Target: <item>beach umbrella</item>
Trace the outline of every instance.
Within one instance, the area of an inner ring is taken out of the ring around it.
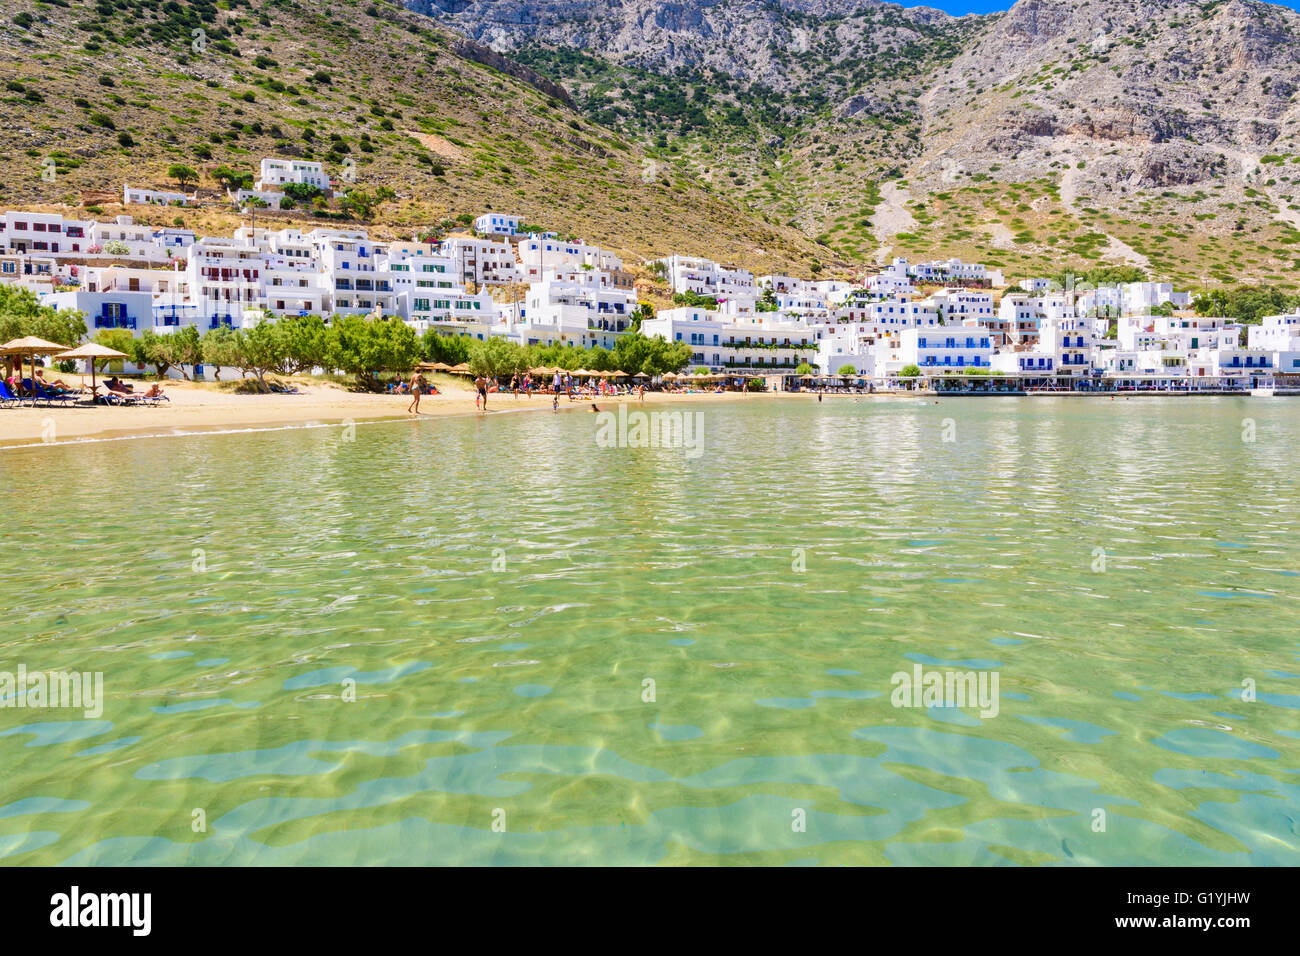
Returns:
[[[461,363],[459,364],[448,368],[447,371],[459,374],[470,374],[470,369],[467,363]]]
[[[56,344],[34,336],[21,337],[0,345],[0,354],[15,354],[19,356],[21,373],[21,358],[24,354],[29,356],[31,364],[31,377],[33,384],[33,392],[35,392],[35,356],[39,354],[46,355],[54,354],[68,350],[66,346]]]
[[[649,378],[650,376],[642,371],[639,371],[632,376],[635,378]]]
[[[126,354],[94,342],[90,342],[77,348],[57,354],[55,358],[61,360],[90,359],[92,382],[92,402],[96,389],[96,370],[95,363],[96,359],[129,358]]]

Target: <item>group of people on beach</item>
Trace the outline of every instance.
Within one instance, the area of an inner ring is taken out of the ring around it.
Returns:
[[[65,398],[72,396],[91,395],[93,401],[100,401],[103,397],[100,393],[101,387],[109,393],[121,395],[131,395],[152,399],[167,398],[160,383],[153,383],[149,389],[141,393],[136,392],[134,386],[122,381],[117,375],[111,376],[101,384],[73,386],[57,378],[45,376],[43,367],[36,367],[33,377],[24,378],[20,367],[10,368],[4,382],[9,394],[15,399],[30,398],[38,399]]]
[[[571,401],[602,396],[635,396],[643,403],[646,389],[642,382],[632,386],[618,386],[601,379],[594,385],[582,385],[570,375],[557,372],[553,375],[550,385],[540,384],[529,373],[512,375],[508,385],[480,374],[473,380],[476,409],[486,412],[489,394],[507,391],[517,398],[521,395],[529,399],[537,391],[550,391],[553,396],[552,408],[558,410],[559,397],[563,394]],[[429,383],[420,372],[414,372],[408,381],[390,386],[390,391],[413,395],[407,413],[419,414],[421,394],[439,394],[438,389]]]
[[[4,380],[9,394],[15,398],[45,398],[81,394],[84,389],[70,386],[60,380],[45,377],[43,368],[35,368],[34,378],[23,378],[21,366],[10,369]]]

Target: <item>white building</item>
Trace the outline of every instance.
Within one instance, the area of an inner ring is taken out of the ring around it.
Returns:
[[[7,250],[20,253],[83,253],[90,243],[88,233],[92,223],[85,221],[66,219],[60,214],[52,214],[21,211],[9,211],[4,214],[0,227],[0,241]]]
[[[907,258],[894,258],[892,263],[877,274],[866,278],[865,287],[868,292],[879,295],[892,295],[912,292],[912,285]]]
[[[125,329],[138,337],[147,329],[154,328],[153,296],[150,292],[113,290],[106,292],[74,291],[55,292],[42,297],[41,303],[59,310],[79,310],[85,314],[85,324],[91,337],[101,330],[112,329]]]
[[[805,324],[787,323],[769,315],[742,319],[728,317],[715,310],[692,307],[681,307],[657,312],[656,318],[642,322],[642,332],[648,336],[661,336],[669,341],[686,343],[693,348],[692,365],[706,365],[715,371],[739,368],[776,371],[793,371],[801,362],[817,362],[818,344],[816,333]]]
[[[457,281],[493,284],[513,284],[523,280],[514,250],[510,243],[469,237],[450,237],[440,244],[439,251],[442,256],[457,263]]]
[[[907,267],[908,274],[919,281],[927,283],[980,284],[993,284],[989,270],[981,263],[967,263],[958,258],[924,263],[918,263]],[[996,276],[1001,284],[1001,276],[999,272]]]
[[[523,345],[562,342],[587,347],[613,348],[620,337],[630,329],[633,315],[638,306],[634,295],[614,286],[610,277],[599,271],[578,270],[547,272],[543,281],[531,283],[524,303],[502,308],[506,323],[506,334]]]
[[[123,185],[123,204],[169,205],[173,204],[185,205],[195,197],[180,192],[146,189],[138,187],[130,187],[128,183]]]
[[[957,288],[944,288],[933,293],[924,300],[923,304],[934,308],[942,317],[945,324],[963,325],[968,318],[983,324],[991,321],[997,316],[992,293],[987,291]]]
[[[877,348],[877,366],[884,375],[896,374],[907,365],[917,365],[924,374],[953,371],[964,371],[969,368],[991,370],[994,348],[990,337],[986,331],[977,327],[955,327],[906,328],[900,331],[896,340],[880,343]]]
[[[1187,292],[1174,292],[1171,283],[1161,282],[1136,282],[1121,284],[1120,289],[1123,296],[1123,307],[1125,314],[1145,314],[1155,307],[1171,304],[1176,308],[1182,308],[1191,305],[1191,294]]]
[[[323,193],[330,192],[330,181],[321,163],[295,159],[264,158],[260,165],[260,177],[256,185],[258,191],[282,191],[281,187],[288,184],[300,184],[317,187]]]
[[[554,237],[532,235],[519,242],[517,251],[519,266],[526,281],[537,281],[547,271],[569,270],[582,268],[599,270],[607,273],[622,272],[624,267],[623,260],[612,252],[587,244],[583,241],[567,242]]]
[[[42,253],[10,252],[0,253],[0,282],[29,290],[39,295],[51,293],[59,289],[64,279],[58,262],[53,256]]]
[[[474,220],[474,231],[487,235],[510,236],[518,235],[523,225],[523,217],[515,215],[496,213],[485,213]]]
[[[755,295],[754,275],[747,270],[728,267],[702,257],[674,255],[655,262],[661,263],[666,277],[674,293],[681,294],[691,292],[703,297],[728,298],[740,295]]]
[[[239,189],[239,190],[228,193],[233,205],[243,207],[253,200],[255,205],[259,203],[271,210],[276,211],[280,210],[285,194],[279,191],[260,189]]]
[[[1278,352],[1291,352],[1300,351],[1300,308],[1293,313],[1263,317],[1260,324],[1247,326],[1247,346],[1253,349],[1266,349]],[[1278,371],[1293,371],[1289,367]]]
[[[186,296],[178,303],[175,296],[164,299],[155,298],[155,310],[163,315],[168,326],[195,325],[201,332],[222,325],[233,327],[242,324],[245,311],[264,310],[265,304],[262,289],[263,256],[261,252],[233,239],[204,237],[190,247],[186,265]]]
[[[402,313],[397,293],[394,273],[389,268],[384,246],[369,239],[363,231],[349,233],[341,232],[313,234],[314,258],[318,261],[331,297],[330,312],[342,315],[379,315],[385,317],[401,317]]]
[[[165,261],[168,257],[167,250],[156,241],[154,227],[135,223],[131,216],[122,215],[109,222],[91,222],[89,233],[90,250],[95,254],[111,258],[137,259],[144,261]]]

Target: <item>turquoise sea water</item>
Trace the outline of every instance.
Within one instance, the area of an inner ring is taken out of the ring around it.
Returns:
[[[7,864],[584,863],[1133,864],[1294,865],[1300,862],[1300,506],[1297,495],[1300,406],[1287,400],[944,399],[941,405],[841,398],[702,404],[703,449],[599,447],[596,416],[578,411],[359,425],[353,442],[335,428],[123,441],[0,451],[7,535],[0,557],[0,671],[102,671],[104,712],[0,707],[0,862]],[[976,707],[894,707],[891,676],[915,667],[999,676],[998,714],[982,719]]]

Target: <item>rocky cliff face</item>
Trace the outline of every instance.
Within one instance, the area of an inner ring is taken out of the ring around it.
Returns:
[[[1007,13],[956,18],[936,10],[858,0],[406,0],[461,32],[561,82],[592,119],[665,149],[667,157],[776,220],[828,237],[843,234],[842,251],[867,251],[860,218],[872,211],[853,198],[869,180],[905,178],[912,203],[982,183],[1047,183],[1062,212],[1073,215],[1104,207],[1136,215],[1153,211],[1149,192],[1171,191],[1193,203],[1197,231],[1246,233],[1300,225],[1300,13],[1256,0],[1019,0]]]
[[[923,100],[928,128],[948,124],[963,147],[975,154],[1015,158],[1023,139],[1064,138],[1102,148],[1114,144],[1138,147],[1180,142],[1199,151],[1220,146],[1251,154],[1294,139],[1299,114],[1295,95],[1300,76],[1300,16],[1286,8],[1240,0],[1200,3],[1182,0],[1131,3],[1023,0],[934,78]],[[987,148],[981,146],[984,128],[1016,129],[1012,137],[995,136]]]
[[[923,30],[942,27],[954,22],[947,14],[928,8],[905,9],[875,0],[407,0],[408,8],[443,18],[479,42],[507,52],[534,43],[584,50],[667,72],[700,66],[780,90],[793,88],[808,77],[813,63],[838,62],[857,49],[920,42]]]

